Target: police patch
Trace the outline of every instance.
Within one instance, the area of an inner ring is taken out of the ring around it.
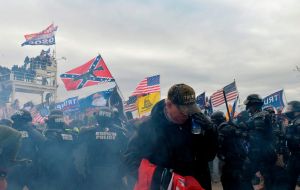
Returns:
[[[115,132],[96,132],[95,135],[97,140],[115,140],[115,139],[117,135]]]
[[[73,136],[69,134],[61,134],[63,140],[69,141],[73,141]]]

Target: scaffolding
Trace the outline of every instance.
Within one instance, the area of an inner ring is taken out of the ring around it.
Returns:
[[[14,102],[16,98],[16,92],[22,93],[37,94],[41,95],[41,103],[45,102],[44,101],[44,97],[47,96],[50,102],[55,102],[57,97],[57,61],[55,57],[51,55],[50,62],[52,63],[42,68],[34,68],[34,74],[25,72],[13,71],[13,69],[10,73],[0,76],[0,94],[7,94],[9,102]]]

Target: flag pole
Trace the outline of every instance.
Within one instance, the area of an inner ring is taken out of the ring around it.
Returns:
[[[137,99],[136,101],[136,105],[137,111],[136,109],[138,116],[139,119],[141,116],[139,107],[138,102],[139,104],[139,99],[140,95],[136,95]]]
[[[223,87],[223,94],[226,107],[228,115],[229,121],[231,121],[231,118],[229,109],[227,100],[226,95]]]
[[[57,78],[58,70],[58,65],[57,58],[56,43],[56,39],[54,45],[53,55],[52,55],[54,59],[55,65],[55,85],[54,83],[55,87],[54,101],[56,104],[57,98],[57,92],[58,84],[57,86],[58,82]],[[54,39],[55,39],[55,33],[57,31],[53,31]],[[54,24],[54,21],[52,21],[52,24],[55,28]],[[57,25],[57,27],[56,30],[58,27]]]
[[[116,81],[115,79],[115,82],[116,86],[115,87],[119,90],[121,97],[123,101],[125,100],[121,90],[120,90],[119,86]]]
[[[125,99],[121,90],[120,89],[118,84],[115,78],[116,77],[113,77],[114,81],[114,83],[117,85],[115,86],[119,91],[122,99],[124,102]],[[97,54],[103,59],[100,53]],[[107,68],[107,65],[106,66]]]

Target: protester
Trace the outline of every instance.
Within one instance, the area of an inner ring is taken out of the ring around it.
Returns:
[[[80,110],[67,107],[56,111],[57,105],[52,101],[50,92],[46,96],[46,102],[36,106],[31,102],[26,103],[21,111],[19,99],[10,99],[12,86],[7,85],[6,80],[16,80],[25,85],[39,80],[41,85],[56,85],[57,80],[49,80],[48,76],[40,75],[53,66],[49,49],[32,58],[26,57],[22,66],[15,65],[10,69],[0,66],[1,93],[0,98],[0,190],[36,190],[62,190],[66,189],[79,190],[85,189],[94,190],[102,189],[113,190],[123,189],[146,190],[154,189],[169,190],[211,190],[220,180],[224,190],[294,190],[299,179],[300,103],[296,101],[289,102],[284,113],[282,113],[283,105],[276,107],[268,107],[283,91],[267,96],[264,100],[257,94],[250,94],[244,102],[247,109],[234,116],[236,100],[232,108],[232,117],[227,117],[227,122],[223,111],[213,111],[213,106],[220,107],[221,98],[217,96],[217,105],[207,98],[202,104],[203,111],[196,105],[195,90],[186,84],[175,84],[168,91],[167,98],[155,103],[149,115],[134,119],[134,112],[123,113],[124,105],[117,86],[111,91],[93,94],[83,108],[79,104]],[[88,81],[102,82],[97,73],[109,71],[101,61],[102,67],[95,67],[95,61],[88,61],[82,68],[90,68],[89,72],[81,72],[67,75],[75,78],[71,83],[83,79],[82,85],[76,84],[74,90],[88,86]],[[224,87],[222,96],[229,112],[231,108],[229,104],[237,94],[235,82]],[[134,97],[130,109],[140,109],[140,96],[148,96],[143,87]],[[159,76],[145,78],[149,84],[159,86]],[[232,93],[230,100],[226,100],[227,93]],[[101,56],[97,56],[95,60],[102,60]],[[47,106],[46,110],[38,109]],[[205,92],[201,99],[205,100]]]
[[[201,185],[206,190],[211,190],[211,183],[208,163],[215,157],[217,149],[217,134],[211,122],[200,110],[196,105],[195,94],[193,88],[185,84],[176,84],[169,89],[167,99],[163,100],[156,104],[152,110],[150,118],[141,124],[138,130],[129,143],[128,148],[125,154],[125,162],[129,172],[138,177],[136,187],[137,190],[141,186],[145,185],[154,189],[167,189],[171,181],[175,186],[179,179],[187,180],[187,183],[191,182],[201,189]],[[144,178],[151,169],[153,177],[147,180]],[[172,176],[177,178],[171,180]],[[193,132],[193,127],[197,129]],[[184,176],[190,176],[185,179]],[[155,168],[154,171],[150,168]]]
[[[10,127],[4,125],[0,125],[0,171],[0,175],[3,182],[5,179],[7,174],[7,170],[12,166],[18,163],[17,156],[18,151],[20,146],[21,138],[21,133]]]
[[[0,66],[0,81],[6,81],[10,79],[10,74],[11,72],[9,68]]]
[[[13,123],[13,121],[9,119],[1,119],[0,121],[0,125],[2,125],[8,127],[12,127]]]
[[[39,189],[38,186],[39,181],[38,160],[39,158],[38,153],[42,144],[45,140],[44,136],[41,134],[33,127],[31,114],[25,110],[18,110],[11,118],[13,121],[13,128],[17,130],[21,133],[22,138],[22,142],[18,156],[18,157],[22,158],[26,158],[32,161],[16,167],[14,167],[8,176],[9,184],[9,189],[14,190],[21,190],[26,186],[30,189]]]

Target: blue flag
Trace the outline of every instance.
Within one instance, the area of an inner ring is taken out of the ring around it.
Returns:
[[[263,99],[264,103],[263,107],[273,107],[277,109],[283,109],[285,105],[284,106],[283,95],[283,90],[279,90],[281,91],[278,91],[268,96]]]
[[[66,112],[77,111],[79,110],[79,105],[78,96],[74,97],[69,98],[62,102],[60,102],[56,104],[55,105],[55,109],[61,110]]]
[[[97,92],[79,100],[80,108],[82,110],[84,110],[88,108],[92,108],[99,107],[108,106],[108,101],[113,91],[113,88],[103,91]]]
[[[207,115],[210,116],[213,112],[213,108],[211,98],[208,99],[208,97],[206,97],[206,103],[205,110]]]
[[[197,96],[196,101],[197,105],[201,108],[199,109],[204,109],[206,104],[205,97],[205,92],[203,92],[203,93]]]

